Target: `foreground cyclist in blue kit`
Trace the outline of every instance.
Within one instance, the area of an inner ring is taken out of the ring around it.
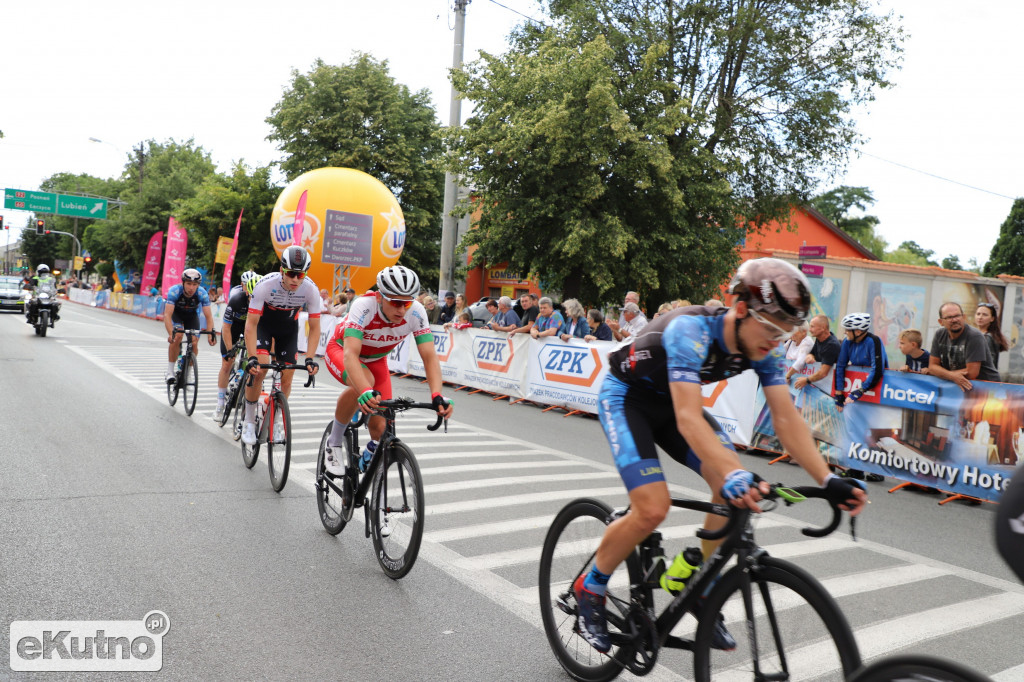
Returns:
[[[837,502],[856,516],[868,499],[859,482],[842,479],[830,473],[788,392],[779,344],[808,318],[811,301],[809,287],[802,273],[784,260],[765,258],[742,263],[729,289],[737,298],[731,308],[691,307],[677,309],[651,322],[629,343],[609,353],[609,372],[599,394],[599,415],[617,467],[630,495],[630,512],[609,525],[597,550],[592,571],[578,579],[575,587],[581,635],[599,652],[611,649],[605,616],[605,591],[612,571],[667,517],[671,497],[655,445],[702,476],[712,490],[712,501],[760,511],[761,492],[767,493],[767,483],[756,484],[753,474],[744,470],[727,434],[703,408],[702,384],[720,381],[752,368],[760,377],[776,433],[787,451]],[[713,647],[730,651],[736,646],[719,615]],[[713,530],[721,527],[726,518],[709,514],[704,527]],[[704,542],[702,550],[706,559],[718,543]]]

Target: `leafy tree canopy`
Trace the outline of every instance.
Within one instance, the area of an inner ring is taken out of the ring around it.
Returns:
[[[887,262],[903,264],[927,266],[938,266],[938,263],[933,260],[934,251],[923,248],[914,241],[904,241],[894,250],[886,253],[883,259]]]
[[[291,84],[266,120],[274,129],[267,139],[276,142],[287,155],[279,164],[289,181],[309,170],[330,166],[356,168],[382,181],[397,197],[406,221],[407,237],[401,262],[417,271],[422,281],[436,280],[439,273],[439,251],[443,197],[442,143],[439,134],[440,128],[426,90],[411,93],[407,86],[397,83],[389,72],[387,61],[378,61],[366,54],[357,53],[349,64],[335,67],[317,59],[308,75],[293,71]]]
[[[983,268],[983,274],[992,277],[1002,274],[1024,276],[1024,198],[1017,198],[1012,205],[1010,212],[1000,228],[1000,233],[990,253],[989,259]]]
[[[888,18],[873,15],[866,0],[764,2],[712,0],[667,0],[641,3],[625,0],[551,0],[548,4],[554,27],[523,26],[513,37],[513,48],[503,56],[486,55],[453,77],[457,87],[477,108],[463,129],[451,131],[452,166],[477,193],[480,221],[463,242],[478,245],[485,260],[532,273],[566,295],[594,302],[619,297],[622,290],[638,288],[646,299],[703,298],[727,278],[737,259],[736,248],[749,221],[756,226],[787,219],[790,206],[807,198],[821,173],[845,163],[848,148],[858,139],[850,111],[888,83],[885,73],[897,63],[903,34]]]
[[[843,185],[835,188],[813,198],[811,204],[834,224],[878,257],[882,257],[887,247],[887,241],[875,232],[875,228],[880,222],[876,216],[864,214],[875,202],[872,192],[866,187],[855,187]]]

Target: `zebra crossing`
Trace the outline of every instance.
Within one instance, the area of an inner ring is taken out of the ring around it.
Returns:
[[[612,463],[590,459],[466,423],[450,422],[447,433],[425,431],[434,418],[418,410],[398,415],[397,432],[417,457],[424,480],[427,518],[420,558],[529,623],[541,628],[537,594],[537,573],[541,544],[552,518],[569,500],[591,496],[618,507],[626,503],[626,495]],[[808,540],[798,532],[805,524],[780,513],[764,515],[757,525],[758,540],[775,556],[797,560],[824,584],[846,613],[866,661],[905,649],[953,658],[987,673],[998,682],[1024,681],[1024,655],[1014,633],[1024,631],[1024,586],[862,539],[855,543],[840,531],[824,539]],[[292,462],[287,494],[299,489],[312,493],[317,451],[324,429],[332,418],[339,387],[324,370],[314,388],[303,388],[297,376],[290,400],[292,427]],[[67,348],[166,405],[164,353],[154,345],[86,345],[67,343]],[[219,356],[203,347],[199,362],[200,390],[192,420],[195,425],[221,437],[229,447],[240,447],[210,417],[215,408]],[[693,534],[703,519],[693,512],[673,509],[662,530],[668,555],[698,542]],[[661,680],[689,680],[689,657],[668,652],[650,678]],[[396,395],[424,390],[409,380],[396,380]],[[792,656],[813,656],[814,642],[791,649]],[[704,497],[707,493],[673,484],[674,493]],[[618,571],[612,581],[625,582],[625,571]],[[739,623],[743,614],[732,613],[726,619]],[[318,523],[311,498],[310,523]],[[183,412],[181,399],[171,410]],[[266,467],[264,456],[256,467]]]

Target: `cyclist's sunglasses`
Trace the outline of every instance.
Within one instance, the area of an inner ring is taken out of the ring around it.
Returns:
[[[796,331],[796,326],[789,330],[785,330],[774,323],[751,308],[749,311],[750,316],[766,328],[772,332],[771,340],[778,341],[785,340],[791,338]]]
[[[286,270],[282,272],[284,275],[293,279],[297,279],[301,280],[301,279],[305,278],[306,274],[307,273],[299,271],[291,270]]]
[[[383,299],[389,303],[397,308],[405,309],[409,308],[413,304],[414,300],[402,299],[396,299],[390,298],[382,294],[380,294]]]

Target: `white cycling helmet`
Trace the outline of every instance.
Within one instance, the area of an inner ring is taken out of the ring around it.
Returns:
[[[395,265],[383,269],[378,275],[376,281],[379,292],[386,297],[415,297],[419,292],[420,284],[418,276],[409,268],[399,265]]]
[[[44,264],[37,265],[37,275],[40,276],[45,273],[50,273],[50,269],[48,265]]]
[[[262,277],[252,270],[244,272],[241,276],[241,284],[247,295],[251,296],[256,285]]]
[[[190,268],[183,271],[182,276],[182,283],[189,282],[200,283],[202,278],[201,274],[198,270],[193,268]]]
[[[841,325],[844,330],[855,331],[869,331],[871,322],[871,315],[867,313],[851,313],[842,318]]]

